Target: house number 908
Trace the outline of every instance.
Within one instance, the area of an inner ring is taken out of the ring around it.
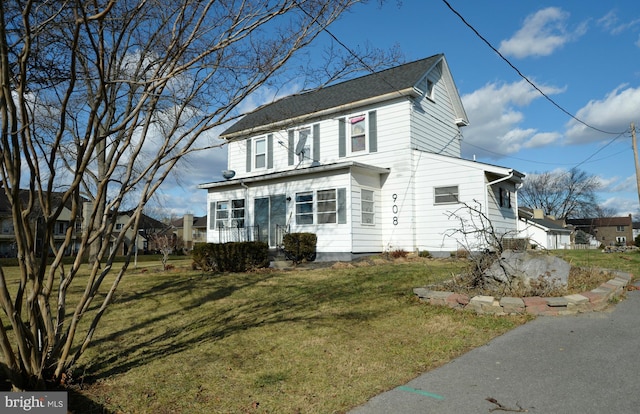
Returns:
[[[393,226],[398,225],[398,217],[397,215],[398,211],[398,207],[396,203],[398,197],[397,194],[393,194],[392,196],[393,202],[395,204],[392,205],[393,219]]]

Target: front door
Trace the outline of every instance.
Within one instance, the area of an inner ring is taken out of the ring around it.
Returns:
[[[286,195],[274,195],[268,197],[260,198],[256,198],[254,202],[254,210],[255,218],[254,223],[259,229],[259,240],[268,243],[270,247],[275,247],[279,241],[275,239],[277,234],[276,230],[277,226],[286,226]]]

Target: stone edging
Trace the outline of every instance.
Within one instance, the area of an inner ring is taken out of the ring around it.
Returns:
[[[626,272],[612,271],[615,277],[590,291],[559,297],[504,297],[498,300],[492,296],[476,296],[471,298],[467,295],[451,292],[435,291],[424,288],[414,288],[413,292],[423,301],[433,305],[446,306],[457,309],[467,309],[472,310],[479,314],[494,314],[498,315],[517,314],[527,314],[548,316],[567,315],[601,310],[607,307],[611,299],[620,297],[632,279],[632,275]]]

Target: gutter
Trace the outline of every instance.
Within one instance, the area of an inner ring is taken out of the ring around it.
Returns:
[[[489,214],[488,205],[489,207],[488,198],[488,188],[493,185],[501,182],[509,180],[514,177],[514,173],[512,169],[507,176],[498,179],[493,181],[489,182],[485,185],[487,190],[484,195],[485,201],[484,199],[485,207],[485,214]],[[517,211],[517,199],[516,201],[516,218],[518,214]]]

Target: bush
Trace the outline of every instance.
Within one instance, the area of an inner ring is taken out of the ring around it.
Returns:
[[[402,249],[398,249],[390,252],[390,257],[396,259],[401,258],[405,258],[408,256],[408,252]]]
[[[636,247],[640,247],[640,235],[636,236],[635,241],[634,239],[634,244]]]
[[[419,252],[419,257],[424,258],[431,258],[432,256],[429,251],[424,250]]]
[[[300,263],[304,260],[309,261],[314,261],[316,257],[316,252],[317,236],[312,233],[289,233],[284,235],[283,240],[283,245],[285,257],[290,260],[292,260],[294,264]]]
[[[268,267],[270,262],[268,245],[263,242],[231,242],[222,244],[206,243],[199,243],[195,245],[192,254],[194,266],[208,272],[243,272],[259,268]]]

